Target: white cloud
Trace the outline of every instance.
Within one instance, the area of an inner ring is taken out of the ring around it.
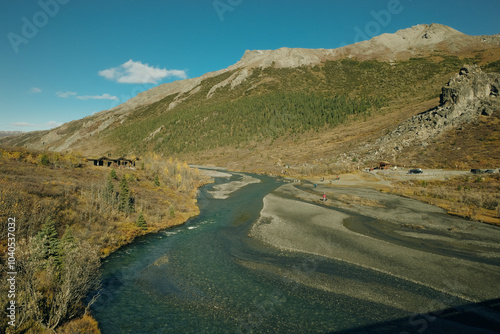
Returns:
[[[46,123],[45,126],[50,127],[48,128],[53,128],[61,126],[64,123],[54,121],[50,121]]]
[[[67,98],[71,96],[78,95],[76,94],[78,93],[69,91],[65,92],[61,92],[60,91],[56,92],[56,94],[58,97],[64,98]]]
[[[104,70],[98,72],[99,75],[109,80],[115,81],[119,83],[142,84],[156,84],[161,80],[168,77],[175,77],[186,80],[187,76],[184,70],[171,70],[156,68],[140,62],[136,62],[131,59],[120,66]]]
[[[33,87],[30,89],[30,93],[35,94],[40,93],[43,91],[39,88],[37,87]]]
[[[32,128],[45,129],[49,129],[61,126],[64,123],[54,121],[50,121],[44,124],[36,124],[25,122],[16,122],[9,124],[12,126],[18,128]]]
[[[15,122],[10,124],[12,125],[12,126],[20,128],[29,127],[36,127],[36,125],[31,123],[25,122]]]
[[[84,100],[96,99],[99,100],[118,100],[118,98],[109,94],[105,93],[107,94],[104,94],[96,96],[76,96],[77,99]]]
[[[72,96],[74,96],[78,99],[83,100],[93,100],[91,99],[100,100],[118,100],[118,98],[107,93],[100,95],[89,96],[89,95],[84,96],[80,96],[75,92],[70,92],[72,91],[63,92],[59,91],[55,94],[59,97],[64,98],[68,98]]]

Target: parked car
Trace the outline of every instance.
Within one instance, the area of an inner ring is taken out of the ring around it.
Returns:
[[[415,169],[410,169],[408,173],[411,174],[419,174],[423,173],[422,169],[418,168],[413,168]]]
[[[481,174],[483,173],[481,169],[471,169],[470,172],[474,174]]]
[[[489,169],[484,172],[485,173],[495,173],[495,170],[491,169]]]

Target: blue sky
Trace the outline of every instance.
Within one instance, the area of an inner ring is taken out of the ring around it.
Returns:
[[[459,0],[351,0],[347,1],[321,0],[300,1],[296,0],[104,0],[16,0],[0,2],[0,131],[28,131],[46,129],[111,108],[145,90],[162,83],[199,76],[207,72],[222,69],[237,62],[247,49],[276,49],[281,47],[334,48],[386,32],[390,33],[422,23],[442,23],[470,35],[488,35],[500,33],[500,0],[463,1]]]

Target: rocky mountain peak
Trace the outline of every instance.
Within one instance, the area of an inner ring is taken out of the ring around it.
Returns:
[[[283,47],[275,50],[247,50],[239,61],[225,69],[208,73],[200,77],[176,81],[171,83],[163,84],[141,93],[121,105],[109,111],[115,114],[124,114],[137,107],[155,102],[171,94],[177,94],[179,98],[175,99],[170,108],[175,107],[197,89],[203,80],[230,71],[237,71],[234,75],[222,82],[215,85],[210,91],[206,98],[211,98],[217,89],[230,84],[232,88],[244,82],[251,73],[253,68],[265,68],[269,67],[284,68],[294,68],[302,66],[314,66],[326,60],[336,60],[346,58],[356,58],[360,60],[373,59],[384,61],[399,59],[407,59],[413,56],[438,49],[443,45],[455,52],[472,44],[483,43],[491,43],[499,38],[481,39],[466,35],[452,28],[439,24],[434,23],[429,25],[425,24],[419,25],[406,29],[400,30],[393,34],[384,34],[363,42],[335,49],[311,49]]]
[[[314,49],[292,48],[283,47],[276,50],[246,50],[242,58],[234,65],[237,67],[259,67],[264,68],[272,66],[280,68],[290,68],[302,66],[306,66],[319,63],[323,60],[336,54],[333,49],[328,50],[326,49]]]
[[[450,27],[441,24],[433,23],[429,25],[425,24],[417,25],[406,29],[400,30],[394,34],[392,34],[396,37],[400,37],[404,40],[407,40],[416,45],[421,44],[438,43],[443,41],[451,37],[463,37],[468,36]]]
[[[277,79],[265,73],[256,78],[252,75],[256,70],[269,67],[282,68],[294,68],[319,65],[327,61],[334,61],[353,58],[359,61],[370,60],[381,62],[403,61],[415,57],[463,56],[480,51],[494,58],[500,42],[500,35],[475,37],[466,35],[451,28],[440,24],[419,25],[390,34],[386,34],[361,42],[335,49],[308,49],[283,47],[276,50],[247,50],[238,62],[226,68],[197,77],[163,84],[142,92],[113,108],[49,131],[40,132],[37,137],[27,134],[22,138],[31,138],[31,148],[49,148],[61,151],[80,146],[79,141],[95,138],[100,133],[112,133],[114,129],[130,122],[130,117],[136,111],[143,109],[167,97],[168,103],[160,103],[154,111],[164,113],[192,100],[201,101],[215,97],[222,91],[232,90],[245,84],[249,78],[256,81],[247,86],[247,93],[262,84],[266,84]],[[434,120],[438,125],[456,122],[463,119],[460,115],[476,115],[480,107],[483,113],[490,113],[495,107],[499,90],[498,77],[494,78],[473,67],[466,67],[443,88],[441,109],[419,115],[418,118],[403,126],[398,134],[393,135],[404,137],[408,135],[408,142],[414,137],[405,126],[419,130],[419,136],[426,137],[429,131],[421,129],[432,128]],[[162,127],[160,123],[151,133],[158,133]],[[482,101],[480,106],[474,105],[478,100]],[[20,139],[19,142],[28,142],[28,139]],[[287,71],[282,71],[285,78]],[[467,108],[475,111],[470,113]]]

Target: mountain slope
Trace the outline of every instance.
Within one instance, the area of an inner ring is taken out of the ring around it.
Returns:
[[[477,63],[495,69],[500,58],[500,36],[468,36],[446,26],[433,24],[417,26],[337,49],[289,49],[246,51],[242,59],[230,67],[195,78],[161,85],[140,94],[121,105],[49,131],[31,133],[3,140],[2,143],[59,151],[78,150],[88,155],[112,154],[139,154],[150,150],[163,154],[184,154],[193,161],[201,159],[202,152],[211,157],[214,153],[231,155],[234,150],[245,150],[266,143],[269,153],[276,140],[292,147],[301,147],[300,142],[314,137],[314,133],[328,137],[341,124],[354,125],[349,132],[357,132],[355,144],[379,136],[396,122],[423,111],[419,106],[432,107],[441,87],[466,63]],[[370,133],[362,133],[360,123],[373,122]],[[307,153],[296,157],[297,162],[307,160]],[[319,156],[327,154],[318,151]]]

